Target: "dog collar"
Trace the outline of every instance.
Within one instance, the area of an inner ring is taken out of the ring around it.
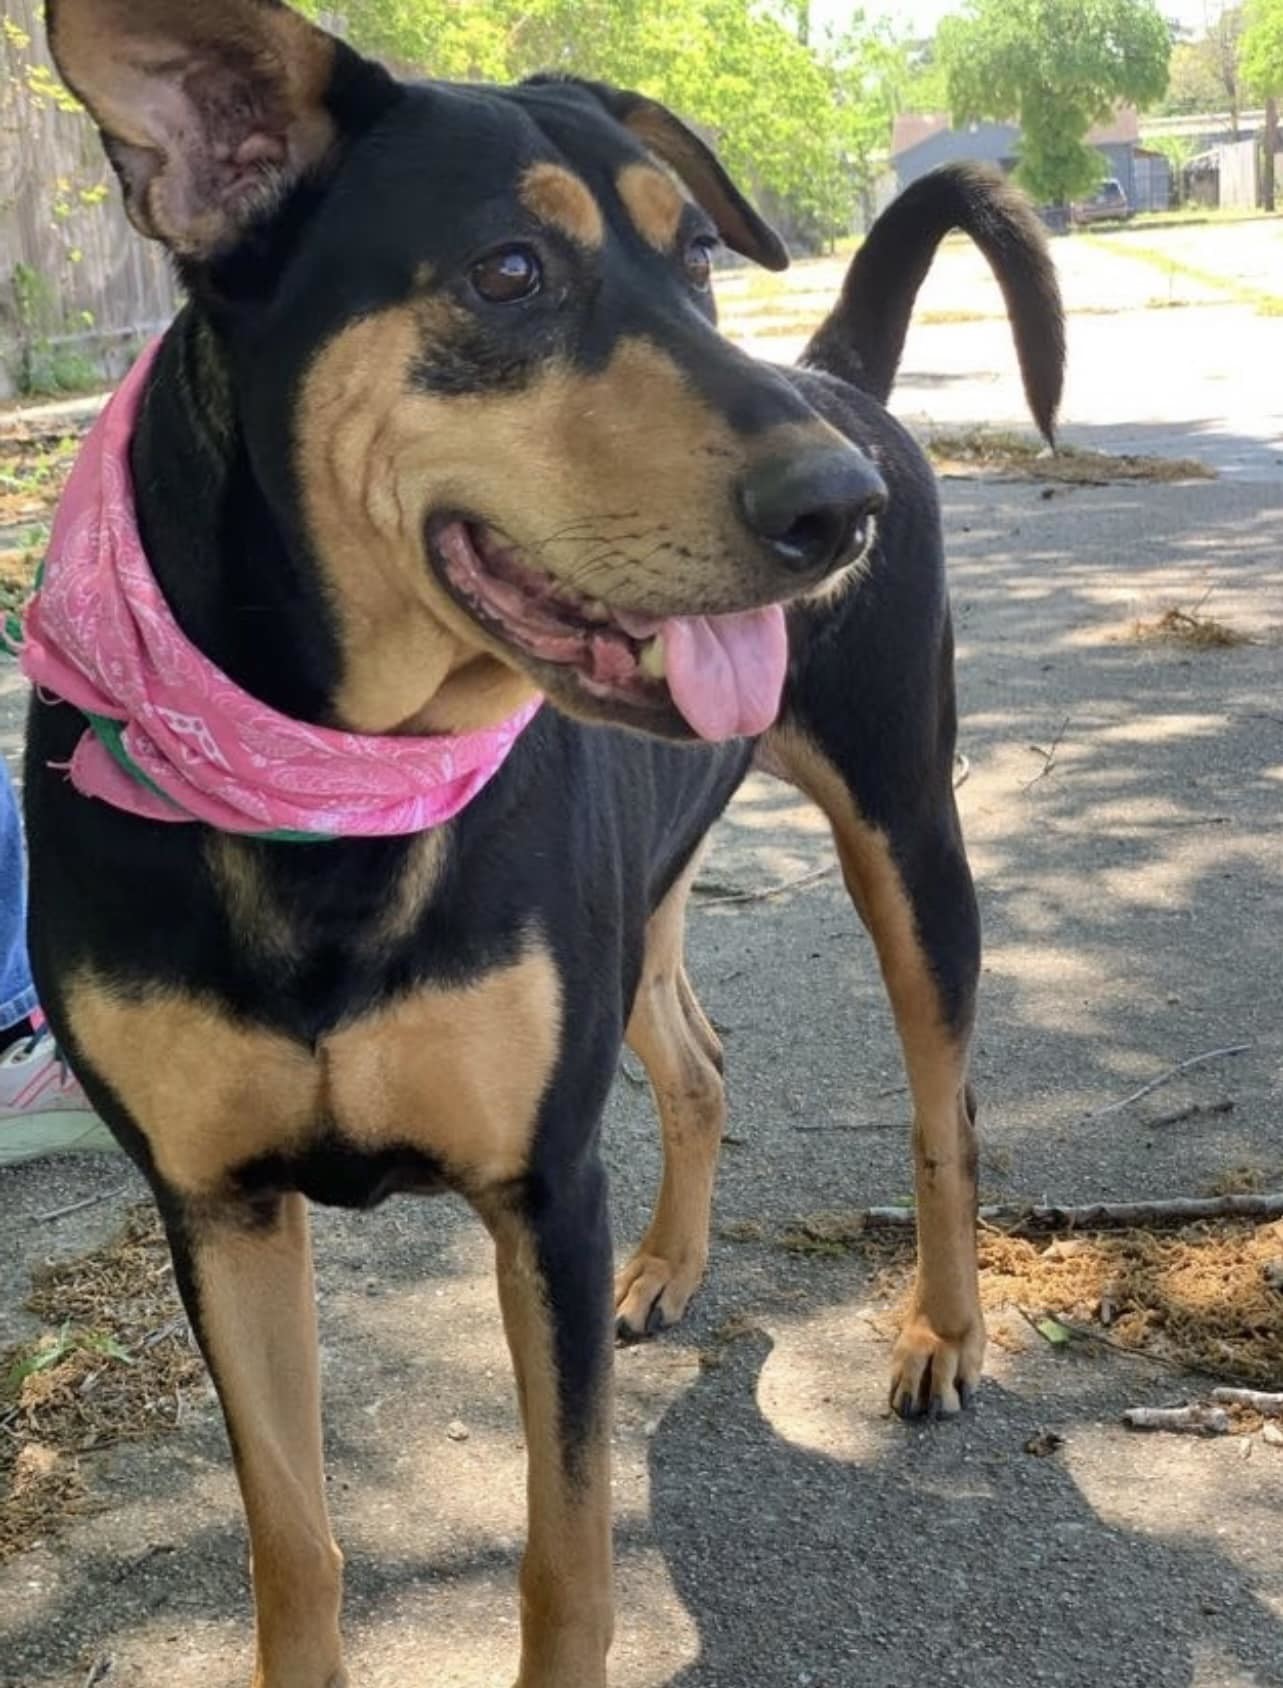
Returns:
[[[20,650],[23,671],[34,684],[83,711],[89,723],[67,768],[76,791],[152,821],[203,823],[223,831],[289,841],[413,834],[440,825],[459,813],[495,775],[542,702],[537,698],[496,727],[457,735],[402,737],[357,734],[294,721],[251,696],[206,658],[182,633],[151,571],[138,532],[128,454],[141,399],[159,347],[156,342],[140,357],[85,439],[55,515],[48,556],[24,619]]]

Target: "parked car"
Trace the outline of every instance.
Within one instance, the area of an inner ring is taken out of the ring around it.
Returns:
[[[1075,227],[1084,227],[1100,221],[1126,220],[1132,214],[1130,205],[1119,181],[1110,177],[1089,197],[1073,202],[1070,207],[1070,220]]]

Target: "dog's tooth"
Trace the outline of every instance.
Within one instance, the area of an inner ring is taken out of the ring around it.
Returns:
[[[638,664],[641,671],[651,679],[663,679],[666,673],[665,658],[662,638],[656,634],[640,650]]]

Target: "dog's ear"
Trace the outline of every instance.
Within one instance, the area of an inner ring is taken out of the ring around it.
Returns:
[[[334,157],[344,134],[343,107],[351,104],[356,69],[393,90],[390,77],[276,0],[47,0],[50,48],[61,77],[89,109],[121,183],[128,215],[141,233],[164,242],[179,258],[205,260],[230,250],[247,227],[278,203],[290,187]]]
[[[593,93],[611,115],[679,176],[699,204],[710,214],[727,246],[770,270],[786,270],[790,261],[787,248],[777,232],[763,219],[736,186],[710,147],[692,130],[660,103],[634,91],[622,90],[606,84],[585,81],[578,84]]]

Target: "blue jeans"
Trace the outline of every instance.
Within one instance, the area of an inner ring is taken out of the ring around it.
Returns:
[[[29,964],[26,943],[26,886],[24,841],[17,803],[7,765],[0,764],[2,775],[0,782],[0,1030],[7,1030],[32,1013],[38,1005]]]

